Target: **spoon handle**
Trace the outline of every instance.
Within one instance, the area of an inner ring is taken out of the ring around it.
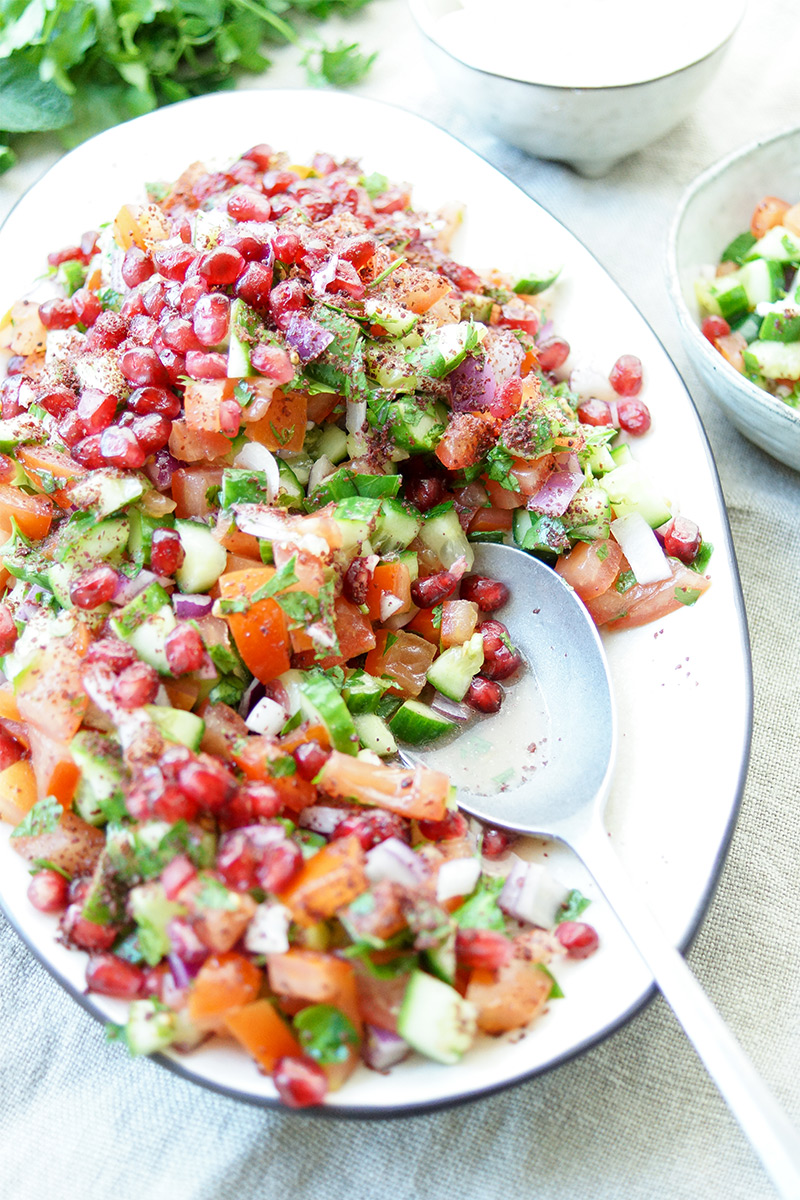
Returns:
[[[596,831],[576,841],[573,847],[582,859],[627,932],[726,1102],[784,1200],[800,1200],[800,1134],[774,1098],[680,954],[667,940],[652,915],[642,904],[640,895],[634,891],[604,831]]]

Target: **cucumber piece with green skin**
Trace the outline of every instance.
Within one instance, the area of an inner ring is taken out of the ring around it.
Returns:
[[[307,488],[311,468],[313,463],[309,454],[304,450],[296,453],[280,451],[278,457],[279,469],[282,462],[290,469],[301,488]]]
[[[367,348],[364,355],[365,368],[370,378],[374,379],[381,387],[394,393],[413,394],[420,385],[419,376],[413,365],[406,361],[402,354],[382,344],[374,343]]]
[[[101,825],[107,821],[106,807],[113,801],[123,798],[123,786],[125,775],[119,746],[111,737],[95,730],[81,730],[73,738],[70,744],[70,753],[81,774],[73,803],[80,816],[90,824]]]
[[[145,705],[144,710],[166,739],[186,746],[195,752],[199,749],[205,729],[205,721],[193,712],[160,705]]]
[[[412,330],[419,320],[417,315],[401,305],[378,297],[366,299],[364,306],[364,312],[374,324],[380,325],[390,335],[394,337],[402,337],[406,335]]]
[[[249,346],[245,341],[241,339],[232,324],[228,351],[227,370],[227,378],[246,378],[255,376],[259,373],[252,367]]]
[[[393,734],[386,722],[375,712],[357,714],[353,716],[354,725],[360,742],[363,748],[370,750],[382,757],[390,756],[397,752],[397,744]]]
[[[267,487],[266,476],[264,471],[254,469],[234,468],[224,468],[222,475],[219,503],[222,508],[228,508],[237,503],[265,503]]]
[[[633,460],[633,456],[628,442],[624,442],[615,447],[610,451],[614,466],[621,466]]]
[[[305,675],[299,686],[301,707],[307,718],[317,721],[325,726],[330,736],[332,745],[336,750],[356,756],[359,746],[359,739],[353,717],[349,711],[340,693],[329,678],[323,675]]]
[[[325,457],[335,465],[344,461],[347,456],[347,432],[336,425],[329,423],[309,432],[315,436],[306,439],[308,451],[314,460]]]
[[[151,616],[155,614],[170,603],[169,595],[163,586],[157,582],[152,582],[122,608],[116,614],[112,620],[114,631],[122,640],[128,640],[129,636]]]
[[[800,380],[800,342],[784,343],[776,341],[764,341],[758,340],[751,343],[744,351],[745,370],[759,374],[770,380],[782,379]]]
[[[152,583],[109,620],[116,635],[133,646],[139,656],[163,675],[171,674],[166,658],[165,647],[166,638],[176,626],[177,622],[166,590],[159,583]]]
[[[184,560],[175,574],[176,583],[182,592],[191,594],[207,592],[217,581],[226,569],[227,561],[227,553],[223,546],[215,539],[209,527],[199,522],[190,520],[176,520],[175,526],[184,552]]]
[[[157,965],[171,950],[171,942],[167,930],[168,923],[175,917],[185,913],[185,907],[177,901],[168,899],[163,883],[159,880],[153,879],[132,888],[128,894],[127,907],[139,930],[138,942],[146,962],[151,966]]]
[[[156,518],[143,513],[135,507],[129,511],[128,516],[129,531],[127,543],[128,552],[133,561],[140,565],[149,566],[153,535],[158,528],[174,528],[174,517],[168,513]]]
[[[356,669],[345,680],[342,690],[342,696],[352,715],[374,713],[389,685],[390,684],[360,669]]]
[[[790,343],[800,341],[800,313],[794,312],[770,312],[763,317],[755,340]]]
[[[739,277],[739,272],[734,272],[709,286],[707,294],[709,306],[713,303],[713,311],[729,322],[735,321],[746,315],[750,308],[749,298]]]
[[[581,540],[591,541],[599,539],[604,540],[609,536],[611,514],[608,494],[602,487],[583,484],[573,498],[563,515],[563,522],[571,538]]]
[[[656,528],[670,520],[672,515],[668,502],[637,460],[631,460],[602,477],[597,484],[605,490],[617,517],[624,516],[631,512],[639,512],[652,528]]]
[[[354,552],[358,553],[366,542],[371,540],[377,528],[380,516],[382,502],[376,499],[354,495],[345,498],[337,503],[333,513],[333,518],[341,531],[342,539],[342,550],[348,554]]]
[[[341,467],[324,478],[311,492],[306,503],[306,507],[310,512],[329,503],[337,502],[358,494],[351,471],[346,467]]]
[[[399,741],[412,745],[422,745],[430,742],[457,728],[457,723],[435,712],[429,705],[417,700],[410,699],[405,701],[395,713],[389,723],[389,729]]]
[[[800,240],[787,228],[781,225],[776,225],[770,229],[759,239],[755,243],[746,255],[746,262],[757,260],[771,260],[777,263],[800,263]]]
[[[427,673],[427,680],[438,691],[452,700],[460,702],[466,694],[473,678],[480,671],[484,661],[483,636],[476,631],[464,644],[450,647],[435,659]]]
[[[570,543],[563,520],[560,518],[533,514],[526,508],[514,509],[512,520],[512,533],[516,545],[528,552],[551,561],[570,548]]]
[[[422,960],[427,969],[440,980],[449,985],[454,983],[456,972],[456,954],[455,950],[456,930],[454,927],[439,945],[430,947],[422,953]]]
[[[477,1011],[474,1005],[462,998],[452,986],[418,969],[412,973],[405,991],[398,1016],[397,1028],[400,1035],[415,1050],[434,1061],[448,1065],[458,1062],[472,1044],[477,1030]]]
[[[381,501],[370,538],[376,553],[383,555],[395,553],[405,550],[414,539],[420,534],[423,527],[423,515],[411,505],[391,497],[386,497]]]
[[[467,570],[472,568],[474,561],[474,552],[460,523],[458,515],[452,502],[447,502],[430,509],[425,515],[424,521],[418,535],[424,546],[436,554],[445,569],[449,569],[461,557],[466,558]]]
[[[132,1056],[151,1055],[167,1048],[177,1036],[176,1018],[175,1013],[153,1000],[135,1000],[129,1005],[127,1022],[123,1026],[121,1035]]]
[[[0,420],[0,452],[8,454],[20,445],[47,441],[49,436],[45,425],[34,417],[27,413],[19,413],[18,415]]]
[[[293,470],[288,463],[279,458],[278,465],[280,488],[276,502],[283,507],[294,509],[302,509],[305,501],[305,491]]]
[[[529,274],[518,280],[513,289],[514,293],[525,295],[536,295],[550,287],[555,283],[563,268],[559,266],[541,270],[537,273]]]
[[[393,441],[398,448],[411,454],[432,452],[439,443],[446,429],[448,414],[446,407],[432,397],[423,395],[400,395],[379,411],[389,429]]]
[[[760,303],[773,303],[783,297],[783,265],[778,262],[759,258],[745,263],[738,272],[739,278],[747,296],[749,309],[754,309]]]
[[[143,477],[129,471],[122,471],[112,468],[98,468],[70,482],[68,490],[70,502],[80,509],[92,511],[98,518],[111,515],[139,500],[150,487],[149,482]]]
[[[57,562],[67,562],[85,570],[101,561],[119,562],[129,545],[132,517],[111,517],[98,521],[82,513],[79,520],[74,518],[66,523],[59,532],[58,542],[55,557]]]
[[[351,477],[357,493],[363,497],[380,498],[395,498],[400,490],[402,483],[402,477],[398,474],[379,475],[363,474],[355,474]]]

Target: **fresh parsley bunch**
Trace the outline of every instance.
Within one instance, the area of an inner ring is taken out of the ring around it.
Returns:
[[[325,47],[314,34],[314,25],[335,14],[346,16],[364,7],[370,0],[0,0],[0,172],[14,164],[14,150],[2,143],[14,135],[58,129],[65,146],[73,146],[99,130],[179,100],[233,86],[239,73],[262,73],[270,67],[269,47],[290,43],[296,46],[310,83],[345,87],[362,80],[376,56],[363,54],[357,43]]]

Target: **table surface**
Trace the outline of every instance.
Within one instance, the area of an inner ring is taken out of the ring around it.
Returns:
[[[235,1197],[383,1198],[536,1196],[538,1200],[585,1200],[623,1196],[628,1200],[767,1200],[774,1191],[665,1005],[658,997],[622,1030],[575,1061],[509,1091],[455,1110],[397,1121],[342,1121],[254,1109],[193,1086],[149,1061],[130,1061],[44,971],[0,917],[0,1063],[4,1088],[0,1116],[0,1200],[49,1200],[57,1186],[69,1196],[219,1200]],[[619,164],[602,180],[586,180],[562,165],[534,160],[471,125],[428,68],[403,0],[375,0],[361,15],[329,29],[380,53],[370,78],[355,91],[422,113],[457,136],[522,186],[585,243],[650,321],[687,383],[709,436],[727,503],[749,621],[755,685],[755,721],[750,766],[736,829],[714,898],[689,955],[690,966],[800,1129],[800,827],[794,800],[800,771],[800,646],[796,634],[798,612],[800,477],[747,443],[726,420],[687,363],[666,291],[663,267],[668,227],[682,190],[700,171],[731,150],[795,121],[800,34],[794,0],[752,2],[721,69],[693,114],[658,143]],[[0,219],[61,152],[44,136],[25,145],[20,165],[0,179]],[[249,87],[302,86],[296,51],[287,48],[264,79],[243,81]],[[665,767],[681,780],[680,748],[665,739]]]

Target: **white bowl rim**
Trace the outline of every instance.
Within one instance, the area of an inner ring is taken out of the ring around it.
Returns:
[[[792,136],[800,138],[800,125],[792,125],[756,139],[729,153],[710,165],[690,183],[683,193],[673,217],[667,240],[667,269],[669,290],[682,330],[711,369],[722,371],[723,377],[746,391],[749,396],[776,419],[784,422],[788,427],[800,430],[800,410],[792,407],[758,386],[739,372],[719,353],[702,333],[699,325],[689,310],[682,293],[677,271],[677,247],[681,227],[687,208],[708,183],[724,174],[728,168],[764,147]]]
[[[573,93],[619,93],[670,78],[676,77],[706,61],[721,51],[730,41],[738,29],[745,15],[746,0],[738,0],[739,8],[738,14],[728,30],[711,49],[672,70],[619,84],[583,84],[571,83],[557,84],[540,82],[531,78],[520,78],[514,75],[503,75],[468,62],[443,45],[432,33],[433,23],[425,21],[422,17],[430,14],[425,0],[408,0],[409,9],[421,32],[439,51],[463,67],[488,78],[517,83],[556,93],[566,92]]]

